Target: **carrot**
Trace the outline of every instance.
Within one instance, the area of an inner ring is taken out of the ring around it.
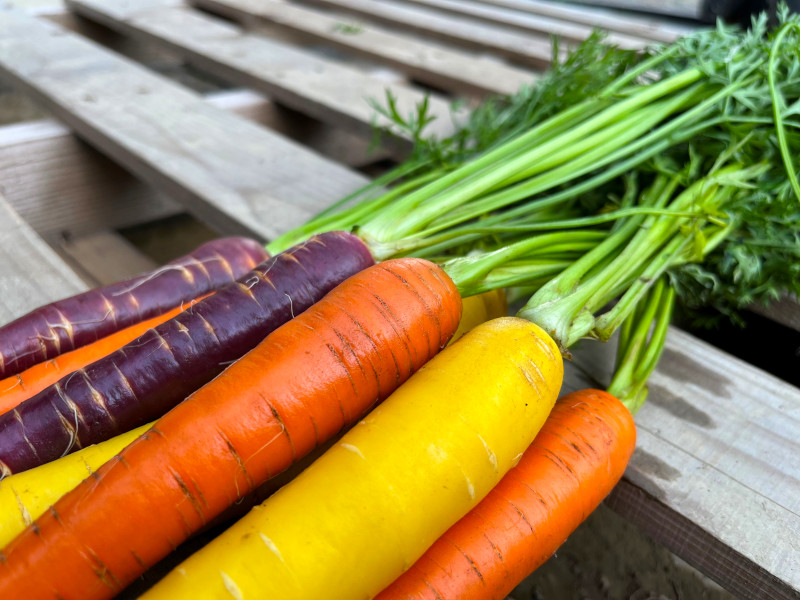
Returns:
[[[478,325],[488,320],[508,315],[508,307],[505,293],[502,288],[486,292],[476,295],[467,297],[462,299],[463,308],[463,312],[461,321],[457,330],[450,342],[451,344]]]
[[[145,425],[100,444],[88,447],[57,460],[22,473],[10,476],[0,482],[0,548],[6,545],[67,492],[73,488],[150,427]]]
[[[635,446],[635,426],[630,412],[613,396],[600,390],[583,390],[566,395],[558,401],[542,429],[517,466],[510,470],[484,500],[440,537],[411,568],[377,596],[375,600],[502,600],[520,582],[550,557],[574,530],[604,499],[621,477]]]
[[[121,329],[155,316],[209,292],[242,276],[268,256],[263,247],[253,240],[235,237],[217,239],[202,245],[189,254],[174,260],[156,270],[125,281],[91,290],[38,308],[12,322],[0,327],[0,378],[7,378],[39,363],[97,340]]]
[[[225,286],[187,310],[147,332],[115,352],[66,377],[0,417],[0,473],[7,475],[29,469],[91,444],[99,442],[158,418],[255,346],[271,331],[310,306],[344,279],[374,263],[364,243],[354,236],[340,231],[319,235],[303,244],[271,258],[236,282]]]
[[[508,316],[479,326],[435,357],[294,480],[157,583],[143,598],[279,598],[283,600],[327,598],[370,598],[394,580],[445,531],[478,503],[513,465],[541,428],[557,397],[563,369],[557,347],[537,325]]]
[[[110,598],[224,509],[356,420],[379,400],[384,398],[445,345],[456,329],[461,314],[459,293],[441,269],[419,258],[384,262],[352,277],[305,312],[274,331],[252,351],[168,413],[149,430],[58,502],[6,547],[0,558],[0,598]]]
[[[71,373],[113,352],[141,335],[148,330],[171,318],[195,304],[198,300],[193,300],[189,303],[184,304],[156,317],[131,326],[89,344],[33,366],[20,373],[0,381],[0,414],[4,413]]]

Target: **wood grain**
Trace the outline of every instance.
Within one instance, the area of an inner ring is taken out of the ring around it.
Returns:
[[[481,3],[490,6],[500,7],[570,22],[577,23],[610,31],[614,31],[659,42],[669,43],[682,36],[694,31],[696,27],[668,22],[664,19],[650,18],[620,11],[614,11],[586,6],[577,6],[573,4],[540,0],[476,0]]]
[[[84,235],[98,230],[122,228],[163,218],[184,211],[183,207],[129,173],[101,153],[79,139],[66,127],[54,121],[46,120],[0,127],[0,185],[7,200],[27,223],[50,244],[60,244],[62,240]],[[324,155],[351,166],[362,166],[386,157],[386,153],[370,148],[368,140],[278,106],[256,93],[237,90],[228,92],[216,92],[203,98],[213,106],[232,112],[277,131]]]
[[[189,63],[226,81],[261,92],[283,105],[323,122],[345,128],[368,139],[373,136],[375,124],[386,127],[391,122],[377,114],[370,101],[385,106],[388,91],[394,96],[401,115],[414,114],[418,105],[428,97],[428,110],[436,119],[424,129],[425,135],[447,137],[455,131],[453,118],[466,120],[466,111],[453,115],[451,100],[402,83],[387,84],[354,67],[343,64],[258,34],[246,33],[237,26],[189,8],[180,0],[140,0],[134,4],[126,0],[68,0],[67,6],[82,16],[92,19],[128,36],[168,48],[182,57]],[[400,139],[388,137],[383,142],[400,154],[411,150],[414,141],[405,136]]]
[[[137,275],[155,270],[159,266],[157,262],[145,255],[117,232],[106,230],[101,230],[65,241],[60,245],[59,250],[75,266],[75,270],[90,287],[104,286],[131,278]]]
[[[442,14],[436,11],[406,5],[386,0],[303,0],[303,3],[338,11],[364,18],[371,22],[377,22],[414,32],[418,34],[496,55],[524,65],[544,70],[551,63],[552,55],[551,43],[547,37],[520,33],[500,26],[484,24],[471,19]]]
[[[490,23],[513,28],[532,33],[556,36],[574,42],[583,41],[591,35],[593,27],[552,18],[540,15],[531,15],[524,12],[489,6],[467,0],[401,0],[406,3],[425,7],[459,16],[464,16],[479,20],[484,23]],[[632,49],[639,49],[644,47],[647,43],[646,39],[636,34],[623,34],[609,31],[606,38],[608,42],[621,48]]]
[[[0,16],[0,72],[45,105],[56,116],[102,152],[178,202],[220,232],[250,235],[266,241],[282,230],[298,225],[329,204],[366,183],[366,178],[320,156],[298,144],[204,102],[201,97],[87,41],[54,26],[18,13],[6,12]]]
[[[0,324],[6,323],[43,304],[84,291],[87,287],[80,279],[13,209],[4,198],[0,196],[0,287]]]
[[[249,27],[267,23],[293,33],[302,39],[335,48],[357,56],[379,61],[433,87],[453,92],[482,96],[492,94],[510,95],[518,91],[521,86],[532,83],[535,79],[534,73],[481,54],[473,54],[378,26],[341,18],[308,8],[286,2],[254,0],[194,0],[194,4],[240,22]]]

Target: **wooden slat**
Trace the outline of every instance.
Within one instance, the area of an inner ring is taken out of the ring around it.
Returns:
[[[768,318],[780,324],[800,332],[800,302],[797,297],[787,295],[773,302],[766,306],[757,304],[753,304],[749,306],[749,310]]]
[[[0,269],[0,325],[29,312],[35,307],[81,292],[87,288],[81,280],[33,230],[30,226],[26,224],[1,195],[0,198]]]
[[[248,235],[267,240],[279,231],[299,225],[328,204],[365,184],[367,179],[283,137],[205,103],[201,97],[87,41],[54,26],[16,12],[0,12],[0,72],[39,101],[86,140],[132,172],[168,194],[218,231]]]
[[[800,591],[800,563],[797,559],[800,536],[800,390],[681,331],[671,329],[664,355],[650,382],[650,396],[636,418],[638,431],[637,448],[625,478],[643,493],[619,493],[613,497],[612,508],[642,526],[674,552],[731,591],[743,598],[797,598]],[[565,388],[606,385],[614,351],[598,343],[587,342],[576,353],[576,362],[594,381],[571,369]]]
[[[442,14],[436,11],[404,5],[386,0],[303,0],[303,3],[330,9],[361,17],[373,22],[383,23],[394,27],[398,27],[440,40],[498,55],[513,61],[540,69],[546,68],[551,63],[552,51],[551,44],[547,36],[526,35],[503,27],[483,24],[471,19]]]
[[[681,36],[692,32],[695,28],[670,23],[663,20],[634,16],[629,14],[590,7],[571,5],[567,3],[541,0],[475,0],[483,4],[509,9],[599,28],[609,31],[614,31],[659,42],[669,43]]]
[[[485,23],[491,23],[538,34],[558,36],[566,40],[577,42],[583,41],[591,34],[593,27],[552,18],[540,15],[531,15],[524,12],[489,6],[467,0],[401,0],[406,3],[422,6],[455,15],[471,17]],[[608,42],[621,48],[632,49],[639,49],[647,45],[647,41],[642,37],[633,34],[623,34],[610,31],[606,38]]]
[[[180,0],[141,0],[133,5],[126,0],[68,0],[68,7],[83,16],[99,22],[126,35],[164,46],[179,54],[191,64],[234,84],[251,88],[267,95],[278,102],[326,123],[338,125],[368,138],[373,136],[375,122],[385,126],[389,121],[378,116],[369,99],[385,106],[387,89],[395,96],[401,115],[413,114],[417,106],[425,100],[426,92],[401,83],[388,85],[364,72],[260,35],[245,33],[239,27],[189,8]],[[428,94],[429,113],[437,118],[423,130],[427,136],[447,137],[454,132],[451,101],[433,94]],[[409,138],[390,138],[384,141],[399,152],[408,152],[414,142]]]
[[[180,212],[181,207],[136,179],[110,160],[78,139],[65,127],[52,120],[0,127],[0,184],[7,199],[29,225],[48,241],[53,242],[60,238],[78,235],[103,227],[123,227],[161,218]]]
[[[577,5],[587,5],[591,7],[602,6],[617,9],[639,11],[652,14],[693,19],[701,19],[704,15],[703,7],[707,4],[702,0],[671,0],[667,3],[663,0],[571,0]]]
[[[506,64],[490,57],[472,54],[376,26],[362,23],[343,23],[342,19],[316,10],[283,2],[255,0],[194,0],[194,4],[250,26],[267,23],[279,27],[316,43],[322,43],[355,55],[379,61],[400,71],[417,80],[440,89],[476,95],[496,94],[511,95],[523,85],[531,83],[536,76],[532,72]]]
[[[0,187],[9,203],[36,232],[51,244],[57,244],[63,238],[79,236],[101,229],[116,229],[156,220],[183,211],[181,206],[133,176],[96,150],[75,137],[68,128],[54,121],[40,121],[0,127]],[[278,106],[255,93],[243,91],[217,92],[206,97],[206,101],[219,108],[227,110],[276,130],[295,139],[325,155],[349,165],[362,166],[385,157],[385,153],[369,149],[366,140]]]
[[[109,285],[155,269],[160,265],[145,255],[118,233],[108,230],[104,230],[71,239],[62,243],[59,249],[75,264],[77,273],[92,287]]]

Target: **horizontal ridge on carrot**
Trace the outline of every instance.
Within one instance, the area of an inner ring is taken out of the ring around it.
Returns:
[[[461,301],[455,286],[438,266],[418,258],[384,262],[350,278],[316,304],[269,335],[257,347],[158,421],[153,427],[58,502],[0,553],[0,598],[27,598],[110,598],[222,510],[363,415],[371,406],[388,395],[443,347],[456,330],[461,314]],[[124,505],[124,519],[118,513]]]
[[[570,393],[559,400],[539,433],[520,461],[477,506],[442,535],[411,568],[377,596],[377,600],[502,600],[527,576],[550,557],[574,530],[603,500],[622,476],[634,449],[636,436],[633,418],[625,406],[613,396],[603,391],[589,389]]]
[[[98,288],[42,306],[11,322],[0,327],[0,378],[6,378],[22,371],[33,365],[97,340],[121,329],[157,315],[209,292],[242,276],[269,256],[263,247],[254,240],[240,237],[215,239],[202,245],[189,254],[174,260],[153,271],[122,282]]]
[[[194,304],[193,300],[158,316],[128,327],[96,341],[33,366],[15,375],[0,381],[0,414],[4,413],[76,370],[85,366],[111,353],[139,336],[148,330],[173,317]]]
[[[0,417],[0,472],[6,475],[22,471],[55,459],[71,451],[109,438],[159,417],[256,345],[270,332],[313,304],[343,280],[375,262],[359,238],[343,232],[321,234],[268,260],[254,270],[173,318],[154,328],[110,355],[68,376]]]

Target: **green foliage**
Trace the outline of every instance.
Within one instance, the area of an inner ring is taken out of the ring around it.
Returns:
[[[503,144],[551,118],[583,103],[595,103],[595,107],[573,121],[573,127],[608,107],[645,92],[656,82],[698,71],[693,100],[681,111],[665,115],[644,138],[650,141],[638,162],[637,155],[609,165],[598,160],[594,173],[590,168],[579,178],[553,179],[554,185],[544,195],[534,186],[528,201],[510,200],[505,212],[481,199],[469,200],[455,214],[464,214],[469,203],[492,208],[463,227],[464,235],[456,248],[461,254],[470,246],[489,249],[520,239],[513,226],[603,213],[631,204],[630,181],[636,173],[645,188],[656,174],[681,175],[684,187],[727,164],[769,165],[749,187],[738,184],[719,207],[703,207],[703,216],[682,227],[681,234],[693,238],[684,258],[668,268],[669,281],[686,307],[712,306],[735,320],[740,320],[737,310],[753,302],[766,302],[787,291],[800,292],[800,194],[791,158],[800,148],[800,19],[783,10],[778,27],[770,33],[765,15],[755,19],[748,32],[720,23],[716,28],[681,39],[669,46],[655,46],[640,54],[607,46],[599,33],[584,42],[535,82],[510,98],[492,98],[474,111],[465,127],[446,140],[423,137],[417,124],[425,122],[423,114],[404,121],[394,118],[394,123],[419,137],[411,161],[426,168],[453,167]],[[540,207],[552,198],[564,204],[553,216],[541,212]],[[645,157],[647,147],[661,144],[657,153]],[[562,135],[565,144],[576,142],[566,132]],[[614,173],[613,164],[631,167]]]

